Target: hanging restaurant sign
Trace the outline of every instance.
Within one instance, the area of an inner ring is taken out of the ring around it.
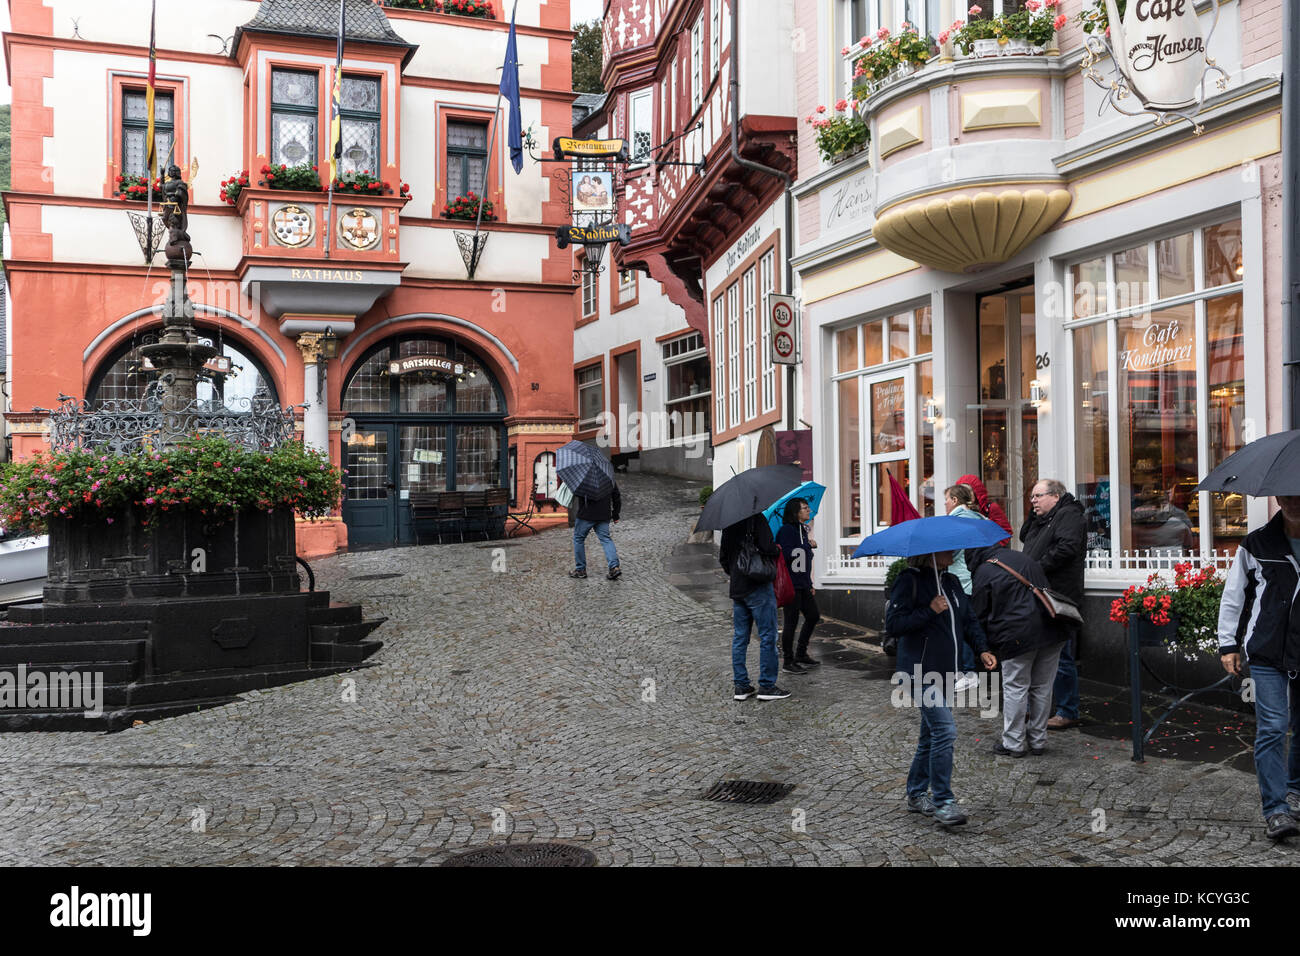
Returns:
[[[1207,52],[1218,23],[1220,0],[1212,0],[1213,18],[1208,34],[1203,35],[1194,0],[1128,0],[1122,15],[1115,0],[1098,0],[1094,14],[1085,15],[1093,27],[1085,41],[1085,56],[1080,66],[1085,76],[1106,91],[1105,101],[1125,115],[1153,114],[1157,126],[1171,125],[1181,119],[1191,122],[1197,135],[1204,129],[1195,119],[1203,107],[1209,75],[1217,72],[1216,88],[1225,90],[1229,76]],[[1108,56],[1114,65],[1111,77],[1102,75],[1095,65]],[[1142,109],[1130,111],[1120,102],[1133,96]]]
[[[621,245],[627,245],[630,241],[630,229],[624,224],[607,224],[592,226],[563,226],[556,228],[557,246],[562,249],[569,244],[596,245],[617,242]]]
[[[464,370],[463,364],[455,363],[448,359],[438,356],[421,355],[405,357],[397,360],[390,361],[388,370],[391,375],[402,375],[418,371],[430,370],[450,373],[457,375],[463,374]]]
[[[554,159],[561,160],[572,157],[589,158],[604,158],[624,162],[628,160],[626,140],[622,139],[600,140],[580,140],[572,138],[559,137],[554,140],[553,145]]]

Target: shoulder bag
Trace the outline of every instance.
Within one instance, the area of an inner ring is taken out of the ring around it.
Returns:
[[[1046,610],[1050,618],[1055,619],[1060,618],[1082,624],[1083,620],[1080,610],[1076,604],[1067,597],[1048,588],[1039,588],[1018,572],[994,558],[987,562],[1005,570],[1031,589]]]

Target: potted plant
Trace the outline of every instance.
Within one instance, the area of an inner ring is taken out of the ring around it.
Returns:
[[[865,52],[855,62],[853,76],[867,80],[868,92],[872,92],[896,80],[908,77],[926,63],[938,50],[933,38],[921,36],[911,24],[905,22],[899,34],[894,37],[886,27],[878,30],[874,38],[865,37],[858,42]]]
[[[346,173],[334,180],[333,188],[336,193],[343,193],[369,195],[380,195],[391,194],[393,190],[390,183],[371,175],[367,169],[363,171]]]
[[[1084,8],[1076,17],[1084,32],[1088,34],[1100,33],[1109,38],[1110,34],[1109,16],[1104,0],[1092,0],[1091,5]],[[1126,13],[1126,0],[1115,0],[1118,13],[1122,16]]]
[[[841,99],[834,106],[835,114],[826,118],[827,107],[820,105],[806,119],[806,123],[814,127],[816,145],[824,161],[832,163],[839,162],[864,150],[869,142],[869,126],[856,113],[858,101]]]
[[[148,177],[143,175],[136,175],[122,176],[118,175],[116,179],[114,196],[120,200],[147,201],[148,195]],[[155,197],[161,198],[161,179],[155,179],[153,183],[153,190]]]
[[[996,56],[1041,54],[1050,43],[1057,30],[1064,26],[1068,19],[1064,14],[1058,12],[1059,0],[1027,0],[1024,7],[1014,12],[981,20],[983,9],[977,4],[969,8],[967,21],[957,20],[949,30],[940,35],[941,42],[951,39],[964,55],[978,58]]]
[[[441,11],[446,14],[491,19],[495,19],[495,12],[489,0],[441,0]]]
[[[712,486],[705,486],[699,490],[699,500],[701,508],[703,508],[714,491]]]
[[[220,192],[219,197],[221,201],[231,206],[235,206],[243,189],[249,185],[249,170],[244,170],[232,176],[220,184]]]
[[[1142,646],[1167,645],[1171,654],[1182,653],[1189,660],[1217,650],[1217,622],[1224,585],[1223,577],[1211,565],[1197,569],[1188,562],[1175,565],[1175,580],[1171,586],[1160,574],[1150,574],[1145,585],[1132,586],[1111,603],[1111,621],[1137,628]]]
[[[303,164],[291,167],[283,163],[278,166],[264,165],[261,170],[262,177],[258,184],[268,188],[281,190],[320,191],[322,187],[317,165]]]
[[[463,220],[477,220],[480,201],[483,207],[482,220],[487,221],[493,221],[497,220],[492,202],[486,199],[481,199],[475,192],[471,191],[445,205],[441,215],[445,218]]]

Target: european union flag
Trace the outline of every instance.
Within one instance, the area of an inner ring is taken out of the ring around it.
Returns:
[[[507,47],[500,85],[500,93],[509,102],[511,118],[508,134],[511,162],[516,174],[521,173],[523,164],[523,148],[518,65],[514,13],[513,11],[509,30]]]

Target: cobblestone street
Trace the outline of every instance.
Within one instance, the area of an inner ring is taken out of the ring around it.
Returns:
[[[315,564],[321,586],[390,620],[373,635],[386,643],[365,670],[251,694],[228,706],[111,734],[0,735],[0,864],[431,864],[466,849],[504,841],[561,840],[593,850],[601,864],[1276,864],[1293,862],[1297,851],[1265,840],[1254,776],[1229,767],[1158,759],[1133,765],[1126,744],[1072,733],[1053,734],[1046,756],[1015,760],[990,753],[1000,719],[960,713],[954,787],[972,822],[950,833],[904,808],[903,783],[917,733],[915,712],[890,707],[888,683],[872,673],[828,661],[810,675],[781,677],[793,698],[769,703],[731,701],[729,604],[719,575],[716,594],[694,587],[668,561],[698,512],[697,485],[634,475],[623,478],[624,518],[614,529],[625,575],[609,583],[594,535],[588,542],[590,579],[570,580],[570,536],[563,528],[529,539],[354,553]],[[699,799],[705,788],[725,777],[793,783],[791,795],[771,806],[728,806]],[[830,639],[814,642],[813,652],[825,658],[842,649]],[[505,571],[493,572],[494,553],[504,555]]]

